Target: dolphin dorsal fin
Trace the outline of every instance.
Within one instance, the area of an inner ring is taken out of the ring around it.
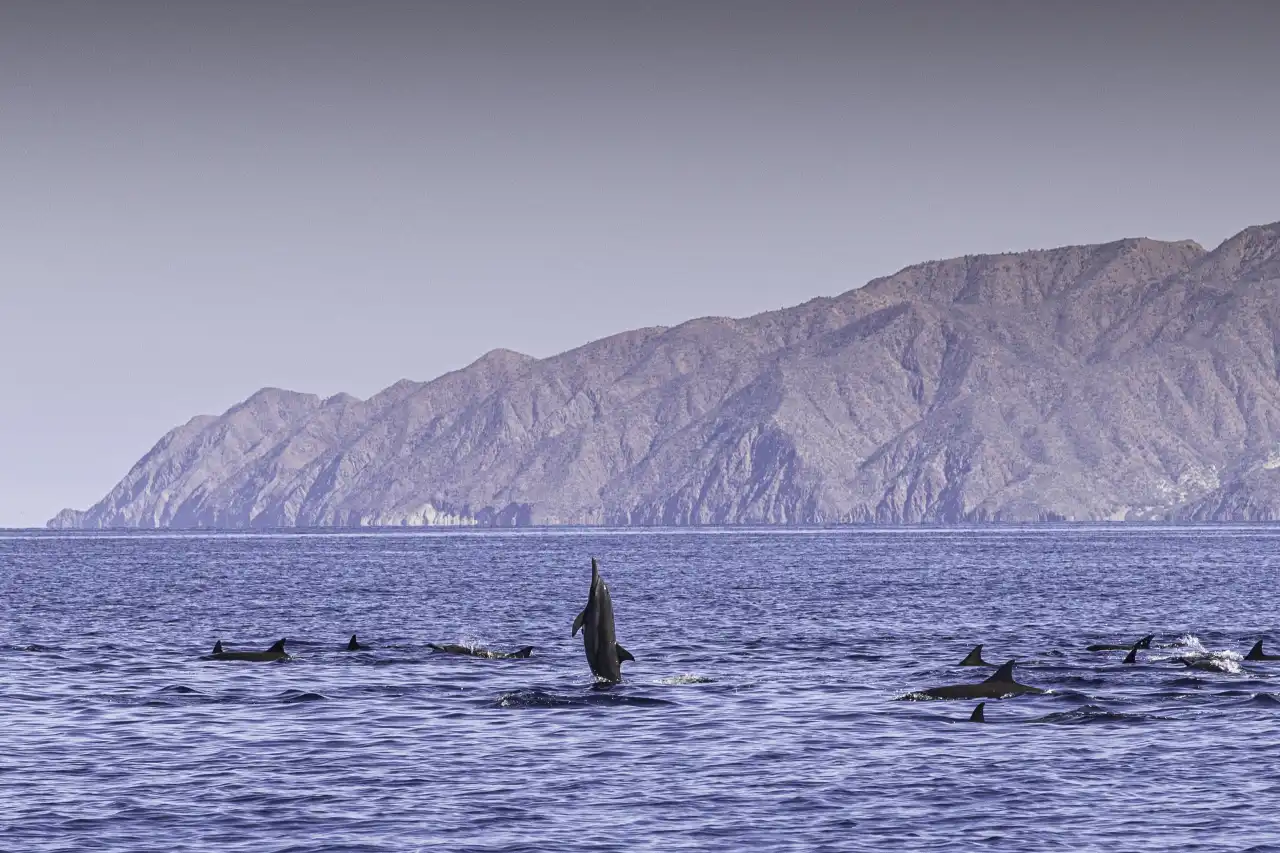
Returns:
[[[1263,640],[1258,640],[1246,656],[1246,660],[1255,660],[1260,659],[1264,656],[1263,645]]]
[[[347,648],[351,651],[358,650],[359,646],[357,639],[357,635],[353,634],[350,639]]]
[[[974,722],[981,723],[985,722],[984,714],[985,702],[982,702],[977,705],[970,718],[970,722]]]
[[[522,647],[513,654],[512,657],[521,658],[527,658],[531,656],[534,647]]]
[[[1129,652],[1122,662],[1125,664],[1135,664],[1136,660],[1137,652],[1140,647],[1139,645],[1135,645]]]
[[[977,666],[986,664],[980,656],[984,645],[979,644],[960,662],[959,666]]]
[[[269,648],[267,652],[281,654],[285,653],[285,639],[280,639]]]
[[[214,655],[220,655],[224,653],[223,647],[221,641],[219,640],[215,642],[212,653]]]
[[[1014,676],[1013,672],[1016,660],[1009,660],[998,668],[996,672],[985,681],[989,682],[1014,682]]]
[[[1143,637],[1136,643],[1135,648],[1144,649],[1142,650],[1149,649],[1152,641],[1154,640],[1154,635],[1147,635]]]

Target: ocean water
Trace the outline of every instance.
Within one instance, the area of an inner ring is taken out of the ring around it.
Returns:
[[[899,530],[208,535],[0,533],[0,849],[7,851],[1032,850],[1280,850],[1280,663],[1253,664],[1239,658],[1260,637],[1280,651],[1279,527],[1142,528]],[[636,657],[620,686],[596,690],[571,622],[586,600],[592,555],[611,586],[619,639]],[[981,680],[986,672],[954,665],[978,642],[989,661],[1018,660],[1017,678],[1051,692],[987,702],[985,725],[966,722],[976,702],[902,699],[921,687]],[[284,636],[293,660],[268,664],[206,660],[215,639],[232,648],[264,648]],[[427,642],[458,642],[505,650],[534,645],[528,660],[490,660],[433,653]],[[1123,652],[1087,653],[1090,642],[1128,642],[1151,632],[1157,639],[1135,666],[1122,666]],[[353,631],[371,650],[341,651]],[[1185,668],[1179,656],[1212,668]]]

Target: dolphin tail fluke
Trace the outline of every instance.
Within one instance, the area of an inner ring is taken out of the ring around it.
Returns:
[[[978,666],[985,665],[985,661],[982,660],[981,653],[984,645],[979,644],[960,662],[959,666]]]
[[[1151,643],[1154,639],[1154,635],[1146,635],[1138,641],[1134,648],[1136,648],[1145,650],[1150,648]]]
[[[969,722],[984,723],[985,719],[984,714],[985,702],[983,702],[978,704],[972,713]]]
[[[998,668],[996,672],[985,681],[992,682],[1014,682],[1014,676],[1013,672],[1016,660],[1009,660]]]
[[[280,639],[269,648],[268,652],[275,654],[285,654],[285,639]]]
[[[1135,664],[1137,659],[1137,652],[1140,647],[1139,645],[1135,645],[1129,652],[1122,662],[1125,664]]]
[[[619,663],[626,661],[636,661],[632,654],[619,644],[615,644],[616,652]]]
[[[1263,641],[1259,640],[1252,648],[1246,656],[1245,660],[1258,660],[1264,658],[1263,645]]]
[[[223,647],[221,641],[219,640],[215,642],[212,653],[214,655],[220,655],[224,653]]]
[[[578,614],[573,623],[571,637],[576,635],[583,627],[585,620],[586,611],[584,610]]]

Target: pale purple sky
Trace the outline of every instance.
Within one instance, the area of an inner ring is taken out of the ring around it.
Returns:
[[[1280,219],[1280,2],[704,2],[108,3],[5,0],[0,14],[0,526],[38,526],[63,506],[84,508],[98,500],[165,431],[199,413],[218,413],[264,385],[366,396],[402,377],[429,379],[501,345],[542,357],[624,329],[715,314],[740,316],[837,293],[921,259],[1145,236],[1215,243],[1246,226]]]

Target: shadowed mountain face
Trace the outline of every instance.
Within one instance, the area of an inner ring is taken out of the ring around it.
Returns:
[[[1005,255],[973,256],[913,266],[848,293],[741,320],[710,318],[616,335],[541,361],[503,350],[428,383],[401,382],[365,401],[264,389],[220,417],[199,417],[167,434],[103,500],[85,512],[63,511],[50,527],[250,527],[481,524],[699,524],[1131,519],[1280,519],[1280,227],[1279,223],[1245,230],[1209,253],[1194,243],[1135,240]]]

